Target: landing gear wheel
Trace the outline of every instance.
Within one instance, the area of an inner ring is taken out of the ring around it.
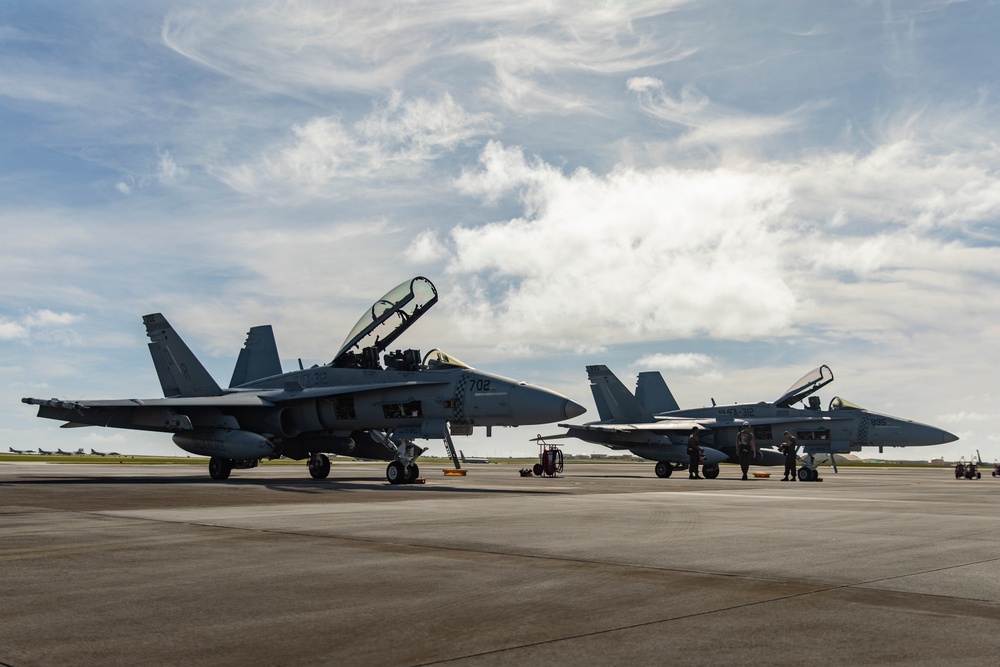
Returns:
[[[803,467],[798,470],[797,474],[799,481],[812,481],[811,476],[810,469]]]
[[[331,469],[330,459],[324,454],[313,454],[308,461],[308,467],[311,477],[315,479],[323,479],[327,478]]]
[[[412,463],[408,468],[404,467],[403,479],[403,483],[411,483],[417,479],[419,475],[419,468],[416,463]]]
[[[532,471],[535,476],[542,476],[544,469],[541,463],[537,463],[532,466]]]
[[[209,472],[212,479],[217,480],[223,480],[228,479],[232,470],[232,465],[229,460],[218,457],[211,457],[209,463]]]
[[[404,483],[405,473],[404,466],[398,461],[393,461],[388,466],[386,472],[387,479],[392,485]]]
[[[656,475],[661,478],[668,478],[671,476],[673,469],[671,463],[660,461],[656,463],[654,470]]]
[[[720,469],[718,464],[707,464],[702,466],[702,472],[703,476],[707,479],[716,479],[720,473]]]

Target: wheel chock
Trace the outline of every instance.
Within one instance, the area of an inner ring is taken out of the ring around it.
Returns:
[[[753,471],[753,476],[757,478],[769,478],[771,473],[754,472]]]
[[[443,469],[444,476],[466,476],[467,471],[462,469]]]

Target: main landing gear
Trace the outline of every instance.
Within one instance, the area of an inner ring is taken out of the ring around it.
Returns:
[[[814,468],[800,467],[797,473],[798,479],[801,481],[818,481],[819,477],[818,470]]]
[[[320,453],[313,453],[308,460],[308,467],[310,474],[313,479],[324,479],[328,477],[331,469],[331,464],[328,456]]]
[[[669,478],[675,468],[673,464],[664,461],[660,461],[656,463],[654,470],[657,477],[664,478]],[[701,473],[707,479],[715,479],[719,477],[720,469],[718,464],[705,464],[701,466]],[[676,469],[686,469],[687,465],[680,465]]]
[[[254,468],[258,466],[260,460],[254,459],[249,459],[243,460],[222,458],[213,456],[209,461],[209,472],[212,479],[217,480],[223,480],[228,479],[233,469],[243,469]]]
[[[398,460],[392,462],[387,466],[386,473],[386,477],[390,484],[400,484],[411,483],[419,478],[419,467],[415,462],[406,467]]]
[[[397,458],[388,465],[386,471],[386,477],[391,485],[416,483],[419,478],[420,469],[415,460],[427,450],[419,447],[410,439],[405,439],[400,441],[395,440],[391,441],[396,448]]]

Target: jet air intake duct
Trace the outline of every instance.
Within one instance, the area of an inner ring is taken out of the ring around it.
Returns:
[[[172,439],[178,447],[192,454],[230,459],[259,459],[269,457],[274,451],[270,441],[258,434],[241,430],[210,428],[201,428],[191,431],[186,431],[175,434]]]

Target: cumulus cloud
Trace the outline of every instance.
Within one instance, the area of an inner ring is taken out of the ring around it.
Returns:
[[[314,195],[341,191],[335,187],[337,181],[385,177],[401,178],[414,175],[426,164],[478,136],[490,134],[496,130],[496,123],[488,113],[468,113],[447,94],[435,101],[423,98],[407,99],[396,93],[387,103],[348,127],[336,116],[318,117],[292,128],[293,136],[288,144],[276,146],[253,162],[219,170],[219,177],[234,189],[248,194],[292,192]]]
[[[528,161],[520,148],[505,148],[494,141],[484,150],[479,171],[464,174],[457,184],[463,191],[494,198],[513,193],[524,203],[525,217],[474,227],[456,227],[452,232],[454,251],[449,270],[469,278],[460,309],[478,316],[482,327],[516,339],[575,341],[642,340],[699,335],[739,338],[780,333],[787,327],[796,301],[781,276],[782,263],[770,250],[781,237],[778,223],[788,204],[788,193],[780,182],[769,177],[735,173],[724,170],[694,171],[660,168],[644,172],[622,167],[602,176],[583,169],[566,175],[536,159]]]
[[[62,312],[56,312],[46,309],[28,312],[18,318],[13,319],[0,316],[0,340],[25,342],[37,337],[47,338],[51,339],[59,336],[57,330],[66,328],[82,319],[80,315]]]

